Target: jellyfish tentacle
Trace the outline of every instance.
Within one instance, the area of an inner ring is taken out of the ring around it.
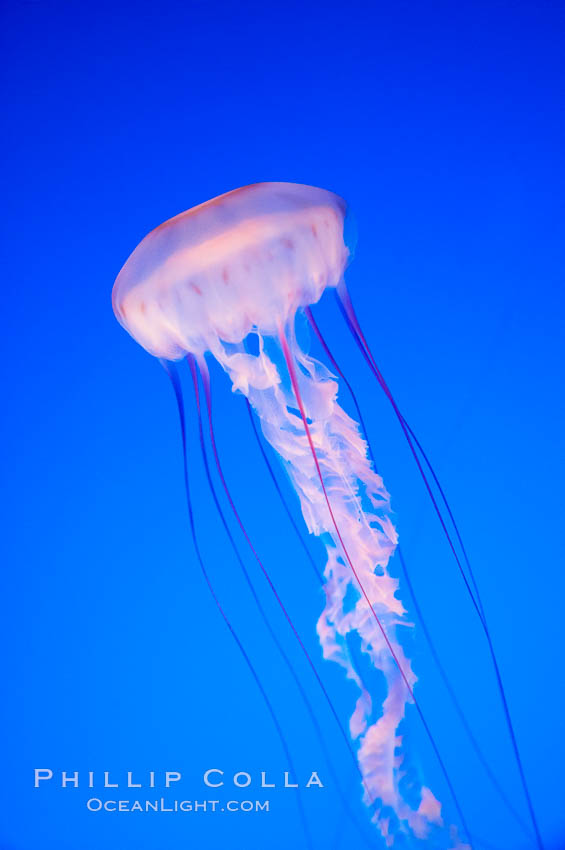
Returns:
[[[483,618],[486,622],[486,617],[480,593],[473,569],[457,523],[443,488],[431,463],[428,456],[414,432],[406,420],[403,414],[401,414],[403,422],[430,472],[446,509],[462,552],[464,560],[468,569],[471,580]]]
[[[514,807],[490,766],[472,730],[469,722],[441,660],[420,605],[409,574],[402,548],[398,544],[397,551],[407,586],[413,601],[414,607],[433,658],[457,714],[478,759],[505,806],[527,836],[532,837],[531,831]],[[368,449],[374,468],[378,471],[375,461],[375,457],[368,434],[359,402],[351,384],[335,359],[309,307],[306,307],[305,313],[312,328],[333,367],[347,388],[352,398],[367,443]],[[442,495],[443,501],[447,503],[433,469],[427,457],[412,430],[404,420],[407,427],[422,455]],[[452,519],[458,538],[463,550],[466,562],[468,558],[451,512],[448,506],[449,515]]]
[[[437,759],[454,802],[461,824],[470,841],[470,833],[456,793],[450,777],[436,742],[420,705],[415,696],[412,685],[399,657],[398,649],[394,647],[390,638],[370,599],[366,589],[350,556],[334,514],[323,477],[319,461],[309,425],[300,391],[295,367],[290,351],[284,328],[280,325],[279,336],[291,382],[309,446],[331,520],[342,550],[355,578],[362,595],[381,633],[387,647],[393,659],[411,699],[415,706],[421,721]]]
[[[298,690],[312,723],[333,782],[345,812],[355,827],[366,846],[370,847],[374,844],[365,835],[350,808],[332,763],[321,728],[309,699],[291,662],[275,633],[268,617],[261,603],[251,578],[231,532],[220,503],[212,478],[204,437],[197,369],[193,358],[187,358],[189,363],[194,388],[197,411],[200,446],[207,480],[214,503],[227,536],[260,615],[274,644],[290,674]]]
[[[161,363],[170,378],[177,404],[180,424],[183,458],[183,475],[187,508],[192,541],[203,578],[214,602],[231,635],[244,659],[247,666],[257,686],[272,720],[290,768],[296,776],[287,741],[275,711],[258,674],[246,650],[222,605],[210,578],[200,549],[190,491],[188,467],[188,453],[186,433],[186,422],[181,384],[173,364],[161,359]],[[297,795],[297,805],[308,849],[313,850],[312,840],[300,797]]]
[[[203,358],[198,358],[197,363],[204,387],[208,415],[210,439],[214,458],[220,479],[236,521],[276,600],[302,651],[313,673],[339,729],[343,739],[354,763],[360,775],[371,805],[375,804],[373,796],[366,784],[363,775],[334,705],[315,665],[282,600],[268,572],[256,551],[237,510],[224,476],[217,449],[213,426],[209,375],[206,363]]]
[[[412,441],[413,434],[397,405],[378,367],[360,327],[348,290],[342,280],[336,291],[339,305],[348,326],[367,362],[393,407],[407,440],[449,544],[468,592],[475,608],[484,632],[496,680],[506,724],[530,818],[539,850],[544,850],[544,845],[520,752],[504,684],[492,638],[485,615],[473,570],[464,547],[462,548],[476,594],[472,590],[426,475]],[[460,535],[447,502],[443,489],[439,486],[439,481],[420,445],[414,438],[430,470],[456,529],[456,535],[460,539]]]

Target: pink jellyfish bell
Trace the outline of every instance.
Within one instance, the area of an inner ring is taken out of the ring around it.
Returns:
[[[215,351],[221,342],[240,344],[251,331],[272,336],[293,317],[298,309],[317,302],[327,287],[336,287],[342,277],[349,252],[343,241],[343,227],[346,205],[338,196],[321,189],[290,183],[261,183],[234,190],[189,210],[165,222],[145,237],[122,268],[113,288],[113,307],[118,320],[138,342],[152,354],[165,359],[178,359],[190,352],[197,355],[207,350]]]

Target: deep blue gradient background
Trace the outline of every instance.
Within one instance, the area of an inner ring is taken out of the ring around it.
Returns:
[[[563,636],[563,216],[563,8],[552,2],[307,3],[10,2],[5,5],[3,30],[6,95],[2,361],[5,369],[2,449],[8,478],[3,498],[2,733],[1,850],[204,850],[302,847],[293,791],[273,793],[270,815],[92,815],[85,810],[88,789],[32,788],[33,767],[72,771],[182,770],[186,783],[173,796],[205,800],[200,774],[208,767],[280,774],[288,767],[264,705],[204,586],[189,539],[182,484],[180,443],[174,399],[164,372],[116,323],[109,303],[112,282],[129,253],[149,230],[174,214],[231,188],[263,179],[319,184],[348,198],[358,220],[359,244],[347,279],[374,353],[405,414],[434,460],[462,528],[484,597],[546,846],[554,850],[565,840]],[[419,598],[474,729],[513,802],[525,811],[485,645],[394,416],[342,326],[333,298],[325,298],[316,315],[359,393]],[[218,442],[241,513],[346,722],[356,696],[336,666],[321,661],[314,625],[322,606],[321,594],[284,517],[252,439],[242,399],[231,394],[225,376],[214,370]],[[214,581],[276,704],[301,774],[327,771],[301,702],[274,656],[213,511],[197,453],[194,408],[188,405],[198,525]],[[420,697],[475,833],[496,850],[530,848],[492,792],[451,709],[419,631],[413,647]],[[365,820],[358,784],[329,713],[267,589],[249,561],[266,607],[311,696],[357,818]],[[362,847],[340,809],[334,787],[303,794],[317,849]],[[452,813],[451,802],[417,723],[409,745],[412,759]],[[227,790],[222,799],[263,798],[257,786],[246,792]]]

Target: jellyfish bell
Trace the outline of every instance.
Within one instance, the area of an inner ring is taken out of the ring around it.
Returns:
[[[188,353],[199,354],[213,347],[217,338],[229,343],[240,343],[255,327],[265,334],[275,334],[300,308],[317,302],[326,288],[336,288],[342,277],[351,250],[344,241],[344,227],[347,211],[346,201],[331,192],[310,186],[288,183],[259,183],[234,190],[193,208],[167,221],[148,234],[130,256],[117,277],[112,294],[114,312],[120,323],[148,352],[160,358],[176,360]]]

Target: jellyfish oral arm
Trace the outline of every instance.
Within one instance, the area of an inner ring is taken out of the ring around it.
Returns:
[[[315,451],[312,452],[292,386],[285,390],[275,365],[261,344],[259,357],[234,352],[218,342],[212,353],[229,375],[234,387],[243,391],[260,419],[263,435],[281,457],[301,503],[303,516],[311,533],[328,536],[337,543],[327,543],[326,604],[317,626],[325,658],[338,662],[361,690],[350,724],[351,735],[359,742],[358,757],[364,780],[366,801],[380,800],[381,808],[373,814],[385,834],[391,810],[400,823],[420,837],[442,822],[439,803],[431,806],[432,792],[423,787],[420,807],[414,809],[403,799],[399,785],[402,774],[397,751],[401,743],[397,730],[405,714],[415,677],[394,633],[397,625],[404,622],[404,608],[396,596],[398,583],[385,570],[396,543],[396,533],[389,517],[388,496],[380,478],[371,467],[357,425],[336,402],[337,385],[325,374],[317,375],[317,364],[299,350],[295,341],[285,342],[289,359],[299,358],[304,389],[299,393],[301,401],[306,393],[308,410],[303,410]],[[370,724],[371,700],[352,662],[345,639],[353,631],[360,636],[362,650],[386,679],[388,692],[380,719]],[[350,584],[357,585],[349,563],[342,557],[336,524],[368,600],[362,594],[352,609],[346,609],[345,598]],[[345,540],[342,528],[355,529]],[[370,613],[378,607],[378,618]],[[363,508],[362,498],[371,506]],[[328,501],[321,485],[322,477]]]

